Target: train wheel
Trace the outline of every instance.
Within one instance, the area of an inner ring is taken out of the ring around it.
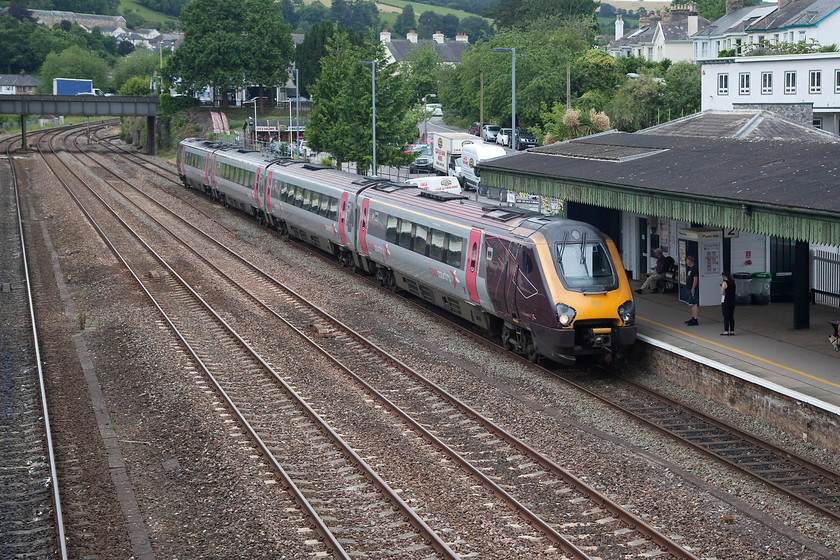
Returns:
[[[531,363],[535,363],[538,361],[539,355],[536,350],[533,340],[529,336],[525,348],[525,356]]]
[[[507,325],[505,325],[502,330],[501,338],[503,350],[509,351],[513,349],[513,345],[511,342],[511,338],[512,334],[511,331]]]

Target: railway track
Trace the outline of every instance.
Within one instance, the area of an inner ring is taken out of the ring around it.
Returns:
[[[663,554],[673,558],[693,558],[692,554],[564,469],[381,350],[280,283],[208,236],[191,228],[180,234],[173,231],[186,226],[178,224],[168,231],[183,245],[201,255],[212,255],[215,262],[221,249],[226,261],[212,267],[233,285],[248,286],[248,297],[262,306],[261,314],[272,313],[280,323],[291,326],[312,345],[353,378],[378,405],[398,416],[403,423],[455,464],[556,547],[575,558],[611,557],[632,551],[631,557]],[[287,381],[290,386],[294,383],[316,410],[329,410],[336,396],[328,387],[333,381],[307,377],[307,383]],[[147,206],[150,199],[145,195],[124,193],[138,208]],[[352,447],[372,447],[360,437]],[[353,425],[343,425],[342,433],[351,432]],[[148,218],[160,209],[146,208]]]
[[[760,480],[793,496],[827,515],[835,517],[837,494],[836,488],[837,474],[809,465],[807,461],[792,457],[789,453],[758,442],[756,448],[745,447],[743,442],[751,439],[745,435],[725,436],[711,432],[700,415],[684,416],[687,407],[661,400],[651,401],[651,396],[626,396],[637,390],[617,391],[612,380],[598,392],[622,394],[623,404],[615,402],[614,406],[622,407],[625,412],[641,416],[646,423],[655,423],[655,417],[663,418],[662,424],[672,424],[672,429],[667,430],[672,436],[680,431],[697,438],[696,448],[705,448],[715,456],[744,471]],[[310,331],[313,324],[318,324],[322,332],[315,339],[332,340],[343,337],[344,328],[333,331],[326,325],[313,322],[309,324]],[[585,390],[594,392],[594,388],[581,387]],[[677,416],[673,416],[670,409],[677,412]],[[784,486],[789,486],[791,491],[785,490]],[[392,403],[395,409],[399,403]],[[722,458],[729,453],[729,459]],[[816,487],[816,492],[810,492]]]
[[[29,269],[16,171],[11,149],[16,139],[0,141],[0,153],[4,154],[9,167],[0,170],[0,201],[3,215],[0,224],[2,238],[16,241],[0,250],[0,298],[0,345],[3,349],[0,359],[0,410],[3,420],[0,424],[0,455],[4,458],[0,475],[0,558],[68,558],[52,434],[33,298],[33,283]]]

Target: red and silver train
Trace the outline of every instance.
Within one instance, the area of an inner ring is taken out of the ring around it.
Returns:
[[[200,190],[221,203],[247,212],[267,226],[298,238],[335,256],[341,264],[373,274],[382,285],[402,289],[500,336],[504,346],[535,361],[541,355],[566,365],[584,357],[609,361],[622,355],[636,340],[635,307],[630,286],[613,241],[588,224],[510,207],[486,206],[460,195],[422,190],[413,185],[351,174],[326,166],[301,162],[195,138],[181,141],[176,162],[184,185]]]

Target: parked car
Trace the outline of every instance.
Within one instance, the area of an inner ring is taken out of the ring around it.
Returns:
[[[482,133],[482,137],[485,142],[495,142],[497,135],[501,128],[496,125],[484,125]]]
[[[415,151],[416,157],[409,167],[409,173],[430,173],[434,172],[433,161],[433,156],[431,147],[427,146],[422,146],[422,149]]]
[[[479,122],[473,122],[470,126],[468,130],[468,133],[476,136],[480,136],[481,134],[481,126]]]
[[[537,145],[535,136],[530,132],[527,129],[517,128],[516,134],[516,138],[517,150],[523,150],[534,147]]]
[[[500,145],[505,146],[510,146],[511,142],[511,128],[501,128],[496,137],[495,142]]]

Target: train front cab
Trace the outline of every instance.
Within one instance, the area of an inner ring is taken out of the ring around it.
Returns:
[[[544,322],[530,325],[538,352],[560,363],[573,364],[580,358],[592,358],[607,362],[622,356],[636,341],[635,308],[631,288],[623,269],[618,251],[612,240],[585,224],[579,224],[557,234],[550,234],[551,242],[543,238],[537,245],[539,257],[555,308],[554,325],[550,326]]]

